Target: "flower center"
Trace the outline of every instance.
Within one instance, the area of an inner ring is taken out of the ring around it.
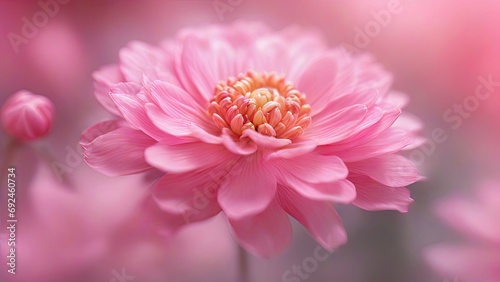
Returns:
[[[230,78],[226,81],[221,81],[216,85],[214,97],[210,102],[208,112],[212,117],[215,124],[221,129],[227,128],[239,136],[247,129],[254,130],[262,134],[279,138],[292,139],[302,135],[305,129],[311,124],[310,105],[306,103],[306,97],[282,76],[271,73],[259,73],[249,70],[245,75],[241,74],[236,78]]]

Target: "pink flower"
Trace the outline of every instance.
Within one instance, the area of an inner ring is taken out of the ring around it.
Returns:
[[[176,38],[164,42],[158,47],[135,41],[120,51],[120,64],[105,67],[94,74],[97,98],[105,108],[119,117],[114,123],[98,124],[86,130],[81,142],[87,164],[108,175],[122,175],[143,172],[154,168],[166,173],[153,186],[154,198],[164,213],[165,222],[174,227],[212,217],[224,211],[239,243],[248,250],[262,256],[270,256],[284,249],[290,241],[292,232],[288,214],[304,225],[322,246],[331,250],[346,242],[345,229],[331,203],[352,203],[366,210],[396,209],[404,213],[412,200],[406,186],[420,179],[415,166],[406,158],[395,153],[416,145],[415,131],[420,127],[409,115],[396,122],[407,99],[390,89],[392,78],[368,56],[350,57],[341,49],[326,49],[321,39],[315,34],[292,27],[276,34],[259,24],[237,23],[228,27],[215,26],[181,31]]]
[[[19,91],[7,99],[0,111],[0,116],[3,128],[8,134],[17,139],[23,141],[31,141],[43,137],[50,131],[52,124],[54,112],[54,107],[51,101],[47,98],[43,96],[33,94],[27,91]]]
[[[471,242],[466,244],[457,244],[445,243],[433,246],[427,249],[425,253],[427,259],[433,267],[444,274],[469,281],[500,281],[500,225],[497,220],[500,216],[500,187],[498,182],[487,183],[480,188],[476,200],[468,199],[461,197],[452,198],[441,203],[438,207],[438,215],[447,223],[452,227],[461,232],[469,237]]]

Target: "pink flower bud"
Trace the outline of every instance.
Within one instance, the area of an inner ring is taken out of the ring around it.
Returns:
[[[22,90],[16,93],[7,99],[0,111],[0,117],[2,125],[5,131],[13,137],[22,141],[30,141],[45,136],[50,130],[52,125],[54,112],[54,105],[49,99],[43,96],[34,94],[28,91]]]

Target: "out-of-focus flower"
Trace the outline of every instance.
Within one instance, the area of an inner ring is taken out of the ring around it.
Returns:
[[[16,206],[16,219],[24,224],[16,224],[16,259],[18,267],[15,275],[9,274],[7,281],[94,281],[94,275],[101,277],[99,280],[109,281],[110,269],[104,269],[102,274],[98,266],[111,257],[114,250],[124,248],[124,245],[112,244],[118,240],[131,240],[136,234],[132,232],[121,233],[125,226],[131,223],[135,217],[145,212],[140,208],[146,194],[140,186],[146,185],[141,176],[131,176],[118,180],[107,177],[85,167],[73,173],[72,181],[77,180],[74,184],[63,183],[58,180],[50,165],[41,160],[39,154],[23,147],[9,165],[15,166],[18,173],[17,177],[24,177],[22,181],[17,181],[16,202],[24,204]],[[6,258],[10,248],[6,247],[7,240],[2,243],[2,257]],[[31,176],[27,167],[27,159],[36,165]],[[123,193],[117,196],[110,185],[119,185]],[[140,228],[143,236],[148,233],[146,228]],[[51,258],[47,259],[48,254]]]
[[[52,126],[54,111],[54,107],[51,101],[47,98],[43,96],[34,94],[23,90],[16,93],[6,100],[0,111],[0,117],[4,130],[13,137],[21,141],[31,141],[45,136],[50,130]]]
[[[215,26],[182,30],[175,39],[166,41],[158,47],[135,41],[120,52],[120,65],[108,66],[95,73],[96,96],[104,107],[119,117],[111,127],[98,124],[88,129],[81,141],[87,163],[95,169],[109,175],[122,175],[142,172],[154,168],[167,173],[153,187],[156,201],[170,226],[179,227],[187,223],[206,219],[224,211],[240,244],[248,250],[262,256],[270,256],[284,249],[290,241],[292,232],[287,213],[303,224],[323,247],[331,250],[347,241],[345,231],[332,203],[352,203],[366,210],[394,209],[404,212],[412,201],[406,186],[421,178],[411,161],[395,153],[416,146],[418,122],[407,116],[396,122],[407,99],[403,95],[389,90],[393,78],[368,56],[351,57],[341,49],[328,50],[316,34],[292,28],[275,34],[260,24],[238,23],[228,27]]]
[[[479,189],[477,199],[475,200],[458,197],[446,200],[439,205],[437,210],[438,214],[447,224],[471,238],[471,242],[467,244],[457,244],[445,243],[433,246],[427,249],[425,253],[427,259],[432,266],[440,272],[451,277],[457,277],[471,281],[500,281],[500,225],[497,220],[500,216],[500,187],[499,182],[487,183]]]
[[[37,81],[41,80],[53,90],[50,97],[56,102],[63,102],[65,105],[75,103],[75,99],[80,99],[79,91],[75,91],[75,88],[80,88],[88,83],[87,77],[88,77],[90,58],[84,47],[80,33],[76,32],[70,22],[56,19],[39,31],[37,38],[28,44],[22,54],[25,58],[31,71],[37,74]],[[67,94],[71,91],[71,95]]]

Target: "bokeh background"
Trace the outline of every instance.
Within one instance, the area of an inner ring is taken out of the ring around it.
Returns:
[[[123,281],[153,282],[172,281],[237,281],[237,247],[223,218],[219,217],[203,223],[191,225],[173,237],[159,236],[154,229],[155,222],[141,204],[147,194],[148,180],[138,176],[109,178],[87,168],[77,147],[81,132],[90,125],[110,117],[93,96],[92,73],[101,66],[118,61],[118,51],[133,39],[154,44],[184,28],[212,23],[227,24],[240,20],[261,21],[278,30],[294,24],[322,33],[331,47],[342,45],[352,52],[369,52],[394,75],[394,89],[407,93],[412,98],[407,110],[424,121],[423,134],[429,141],[410,155],[428,180],[410,186],[415,201],[406,215],[395,212],[366,212],[350,206],[338,206],[349,236],[349,242],[324,260],[302,281],[385,282],[389,281],[422,282],[461,281],[459,277],[448,276],[434,271],[423,259],[423,250],[434,243],[463,240],[435,216],[435,203],[457,194],[468,195],[482,181],[500,178],[500,86],[496,86],[489,98],[474,103],[475,92],[482,78],[500,82],[500,3],[496,1],[409,0],[265,1],[240,0],[100,1],[61,0],[58,10],[31,37],[19,44],[12,44],[9,33],[23,34],[24,16],[31,21],[36,13],[43,10],[37,1],[0,1],[0,104],[10,95],[22,89],[49,97],[57,105],[53,131],[45,138],[19,149],[11,163],[18,168],[18,273],[14,276],[6,273],[6,266],[2,259],[0,277],[3,281],[74,281],[97,282],[120,281],[117,277],[123,273],[132,276]],[[301,226],[296,225],[292,245],[280,256],[267,260],[249,257],[250,281],[283,281],[282,274],[312,257],[318,245]],[[0,215],[4,216],[6,189],[2,184]],[[7,137],[1,132],[0,136],[3,162]],[[456,110],[462,104],[466,112],[460,115]],[[440,138],[432,137],[435,130],[442,132]],[[2,236],[2,258],[6,247]]]

